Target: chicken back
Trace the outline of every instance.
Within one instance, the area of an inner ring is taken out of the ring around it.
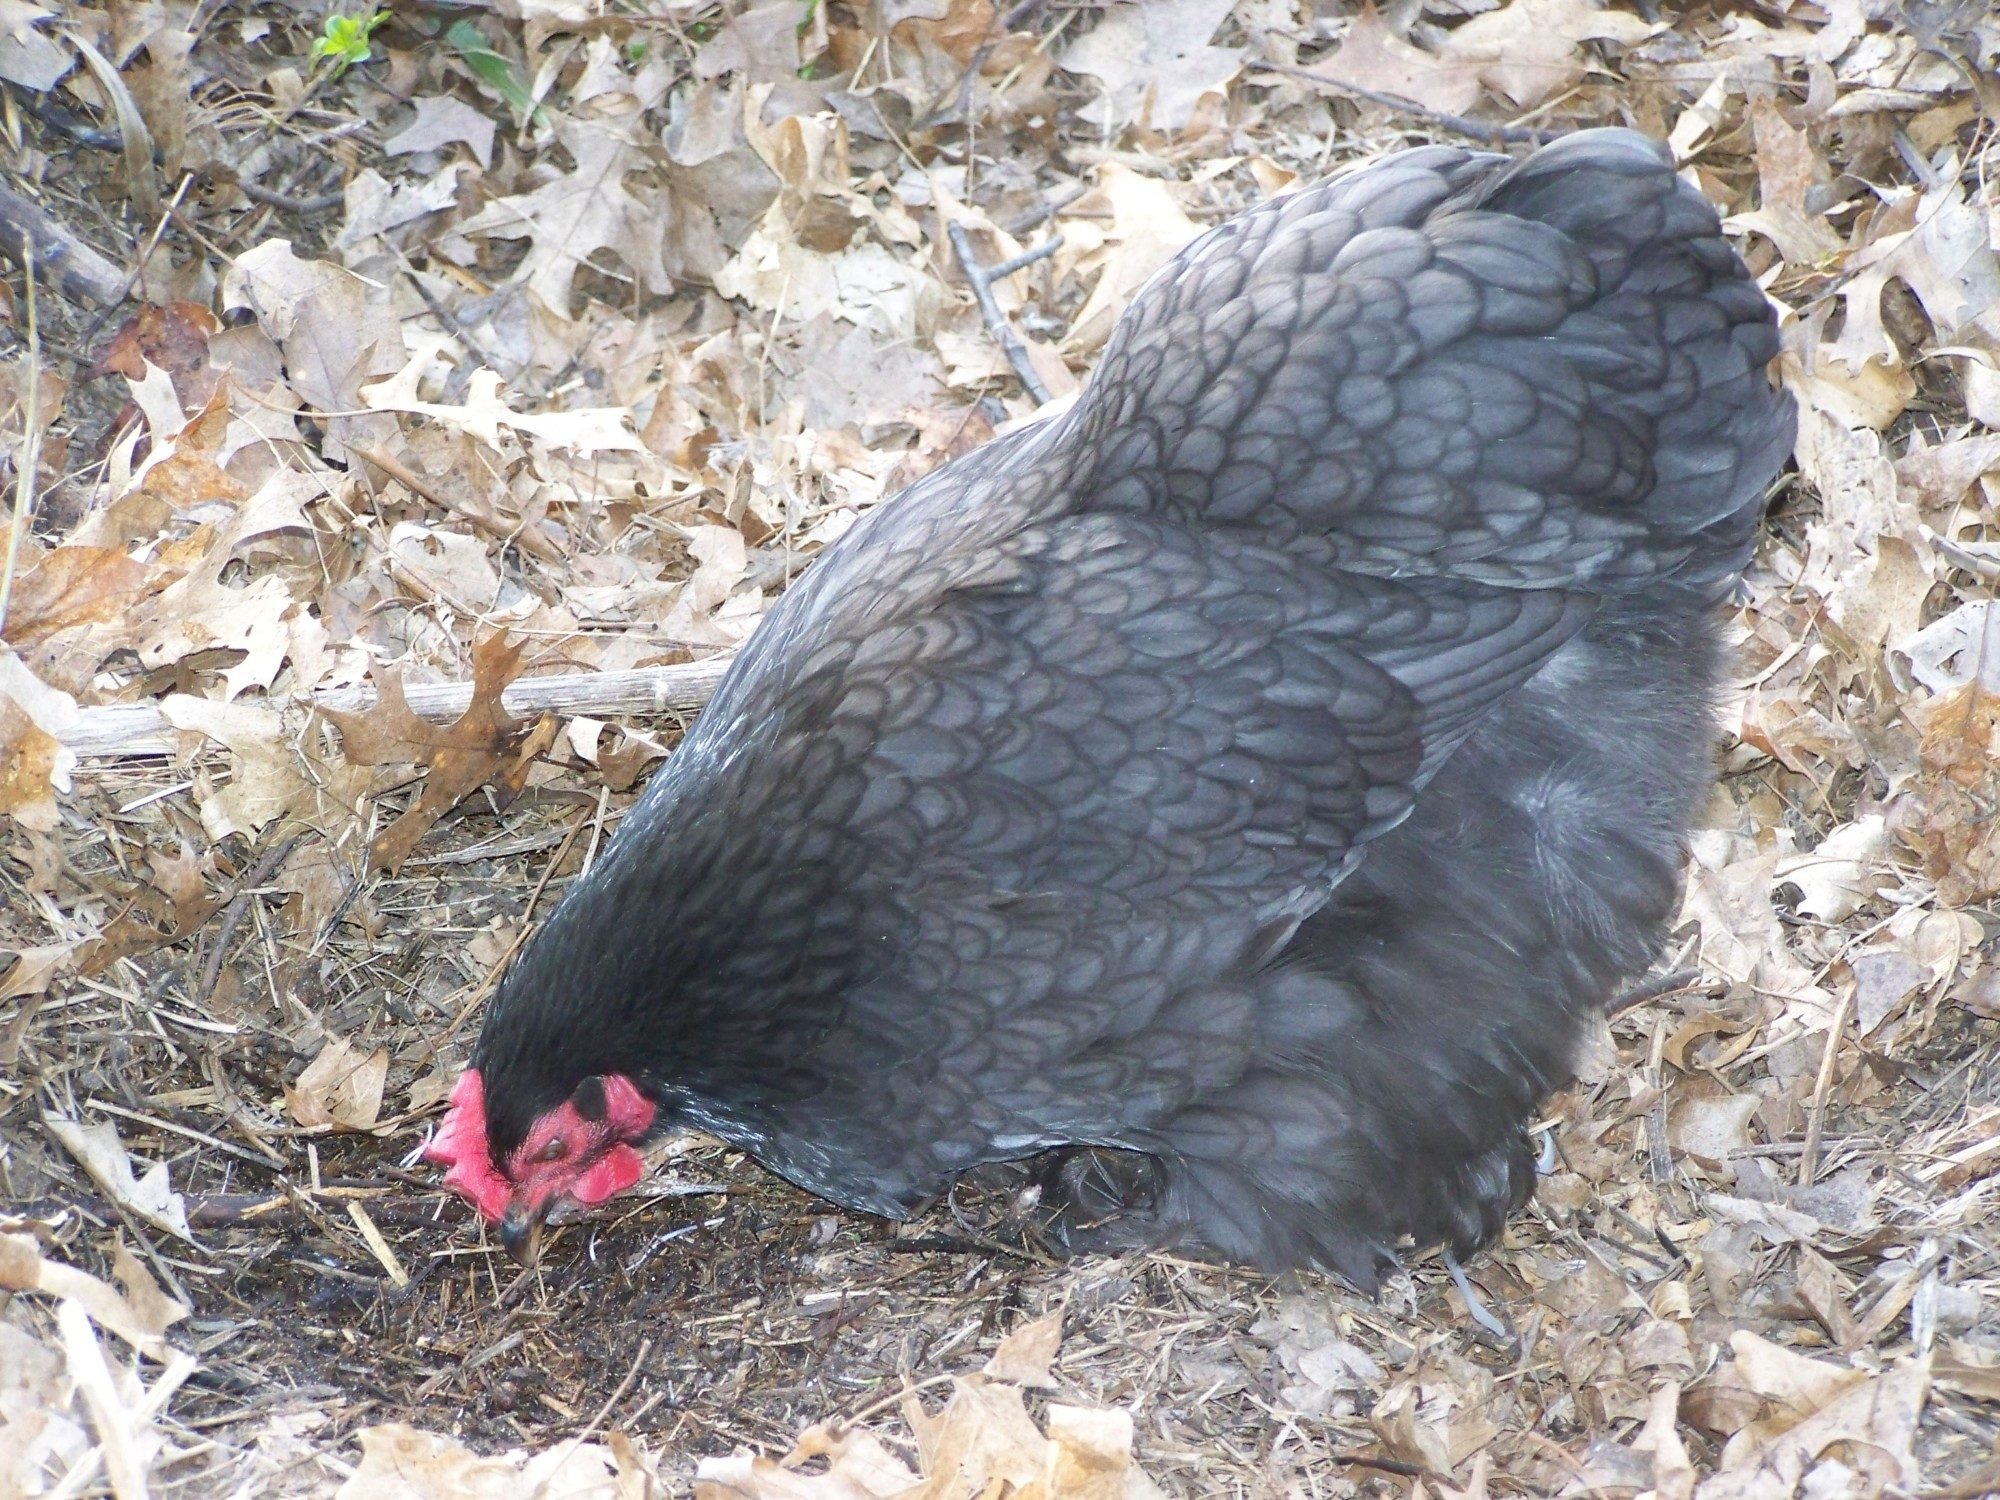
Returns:
[[[1770,310],[1703,200],[1643,136],[1608,129],[1575,134],[1520,160],[1442,147],[1404,152],[1251,210],[1196,239],[1139,293],[1075,407],[935,471],[856,525],[775,605],[595,868],[575,884],[498,989],[440,1156],[489,1214],[520,1221],[630,1181],[629,1139],[674,1123],[708,1130],[834,1203],[903,1219],[972,1167],[1026,1161],[1057,1239],[1076,1249],[1169,1244],[1269,1267],[1323,1265],[1369,1287],[1404,1239],[1468,1251],[1491,1237],[1533,1184],[1523,1125],[1567,1072],[1589,1013],[1650,960],[1677,898],[1685,832],[1709,785],[1715,611],[1748,558],[1766,489],[1791,446],[1793,411],[1765,374],[1778,345]]]

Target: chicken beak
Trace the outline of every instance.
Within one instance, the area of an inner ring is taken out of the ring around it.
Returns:
[[[499,1237],[502,1247],[511,1259],[524,1268],[531,1268],[538,1263],[541,1234],[546,1210],[539,1209],[516,1198],[508,1207],[499,1225]]]

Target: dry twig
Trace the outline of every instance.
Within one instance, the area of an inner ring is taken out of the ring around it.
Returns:
[[[502,709],[518,718],[533,718],[544,713],[598,715],[688,714],[704,707],[733,658],[723,655],[700,661],[630,671],[556,675],[519,679],[502,693]],[[58,734],[62,743],[78,755],[113,759],[173,754],[179,733],[153,703],[84,707]],[[403,690],[410,711],[433,723],[448,724],[463,716],[473,700],[473,684],[463,682],[410,685]],[[346,713],[368,712],[380,701],[373,686],[360,686],[315,694],[311,706]]]
[[[1628,989],[1612,999],[1606,1006],[1606,1018],[1613,1018],[1644,1003],[1694,987],[1700,983],[1703,974],[1699,968],[1683,968],[1642,982]]]
[[[31,239],[20,249],[24,268],[27,347],[26,358],[26,387],[23,397],[24,436],[16,460],[16,484],[3,564],[0,568],[0,638],[4,635],[18,563],[20,547],[32,514],[40,455],[40,349],[36,287],[37,248]]]
[[[1558,138],[1563,133],[1488,123],[1431,108],[1409,99],[1351,84],[1309,68],[1268,61],[1257,61],[1248,65],[1254,71],[1278,74],[1296,79],[1409,116],[1423,120],[1439,128],[1489,145],[1506,144],[1541,145]]]
[[[303,834],[295,834],[266,851],[247,873],[224,912],[210,953],[204,966],[197,994],[204,1000],[213,995],[235,931],[247,909],[254,892],[278,871],[302,838]]]
[[[55,220],[40,204],[0,185],[0,251],[19,264],[26,264],[30,256],[65,297],[109,306],[122,299],[127,278],[123,270]]]
[[[970,237],[962,224],[952,223],[947,230],[962,269],[974,293],[987,330],[1001,348],[1025,390],[1039,404],[1046,404],[1052,396],[1033,364],[1028,351],[997,304],[992,291],[993,283],[1053,253],[1063,241],[1059,234],[1031,250],[990,268],[982,266],[970,243]]]
[[[1823,1118],[1827,1099],[1834,1077],[1840,1043],[1855,1008],[1856,987],[1850,984],[1846,987],[1828,1032],[1808,1110],[1797,1181],[1800,1187],[1812,1186],[1817,1174]]]

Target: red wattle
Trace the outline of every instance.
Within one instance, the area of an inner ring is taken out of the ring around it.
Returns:
[[[588,1169],[577,1178],[568,1193],[577,1203],[588,1206],[601,1203],[635,1184],[644,1173],[643,1161],[639,1153],[630,1144],[619,1143],[606,1149]]]
[[[499,1221],[507,1206],[513,1188],[492,1164],[488,1150],[482,1079],[477,1070],[468,1068],[455,1084],[446,1115],[423,1154],[425,1159],[448,1167],[442,1186],[463,1196],[489,1221]]]

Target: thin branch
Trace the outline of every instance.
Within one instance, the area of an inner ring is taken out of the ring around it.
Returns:
[[[321,213],[340,206],[345,200],[344,190],[334,190],[307,197],[297,197],[269,188],[245,178],[238,178],[236,185],[252,202],[282,211],[304,214]]]
[[[563,715],[679,715],[697,712],[710,698],[732,658],[724,655],[701,661],[633,671],[555,675],[518,679],[502,693],[502,709],[517,718],[534,718],[545,712]],[[168,755],[176,751],[179,734],[155,702],[85,707],[57,732],[59,741],[80,756],[122,758]],[[472,702],[473,684],[463,682],[407,685],[403,693],[412,712],[433,723],[449,724],[463,715]],[[310,707],[350,713],[365,712],[378,705],[378,694],[371,685],[324,691],[313,696]]]
[[[1685,968],[1652,978],[1628,989],[1611,1000],[1605,1010],[1607,1018],[1613,1018],[1640,1005],[1662,997],[1698,986],[1703,976],[1699,968]]]
[[[1017,237],[1037,227],[1088,193],[1091,187],[1079,182],[1062,194],[1045,198],[1034,208],[1001,226],[1005,234]]]
[[[941,122],[948,104],[952,104],[961,119],[969,116],[973,89],[991,51],[999,40],[1009,35],[1043,4],[1045,0],[1021,0],[989,27],[987,33],[950,88],[944,91],[918,121],[915,129],[928,128]]]
[[[1412,100],[1350,84],[1309,68],[1259,60],[1248,65],[1255,71],[1284,75],[1403,114],[1424,120],[1440,128],[1486,144],[1546,144],[1560,137],[1562,133],[1488,123],[1434,109]]]
[[[1005,355],[1023,387],[1038,405],[1047,403],[1052,396],[1035,369],[1026,347],[1015,333],[993,296],[992,285],[999,278],[1051,253],[1061,241],[1059,236],[1032,251],[992,268],[982,266],[972,247],[969,235],[962,224],[951,223],[947,231],[963,271],[973,291],[988,331]]]
[[[36,247],[31,237],[24,242],[21,251],[25,275],[26,353],[26,389],[22,404],[24,423],[23,441],[15,457],[17,469],[15,491],[3,567],[0,567],[0,638],[3,638],[17,570],[20,546],[32,515],[40,457],[40,349],[36,285]]]
[[[1064,243],[1062,234],[1056,234],[1048,240],[997,265],[986,269],[984,273],[990,281],[996,281],[1052,255]]]
[[[79,338],[79,346],[86,350],[94,348],[106,322],[123,306],[149,265],[169,224],[173,222],[184,197],[195,181],[195,173],[184,170],[171,200],[163,208],[143,248],[134,258],[115,300],[104,304]]]
[[[60,133],[82,148],[105,151],[122,150],[122,136],[118,130],[96,126],[82,116],[51,101],[49,96],[31,88],[0,79],[22,110],[45,126]]]
[[[565,560],[561,551],[537,526],[510,523],[494,515],[457,503],[380,446],[349,442],[348,451],[434,505],[468,521],[478,529],[505,543],[512,543],[543,561],[560,562]],[[409,280],[436,311],[437,306],[428,292],[413,275]],[[453,378],[457,379],[457,371],[471,366],[462,364],[455,369]]]
[[[1810,1187],[1817,1178],[1823,1119],[1828,1097],[1837,1071],[1837,1058],[1841,1041],[1855,1010],[1857,986],[1849,985],[1844,992],[1829,1028],[1808,1110],[1797,1180],[1801,1188]]]
[[[274,846],[258,859],[240,883],[223,914],[212,949],[204,966],[196,997],[205,1002],[213,995],[235,931],[247,909],[253,892],[268,881],[279,869],[304,835],[295,835]]]

